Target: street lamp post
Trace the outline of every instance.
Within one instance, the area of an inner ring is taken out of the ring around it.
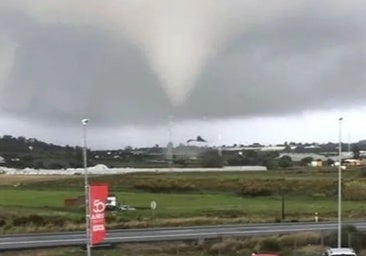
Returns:
[[[86,242],[87,256],[91,256],[90,238],[90,234],[89,205],[89,197],[88,180],[87,159],[87,140],[86,127],[89,120],[90,119],[83,119],[81,122],[83,126],[83,157],[84,177],[85,197],[85,209],[86,229]]]
[[[339,152],[339,156],[338,175],[338,248],[341,248],[341,216],[342,218],[341,209],[342,209],[341,206],[342,197],[341,195],[342,193],[341,188],[342,190],[341,182],[342,176],[341,171],[342,173],[342,167],[341,163],[342,159],[341,155],[342,153],[342,122],[343,118],[342,117],[338,119],[339,123],[339,147],[338,145]]]

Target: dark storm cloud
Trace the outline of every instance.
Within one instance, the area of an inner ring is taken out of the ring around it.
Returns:
[[[229,43],[227,47],[209,61],[200,75],[185,102],[180,105],[172,104],[160,86],[158,78],[147,63],[146,58],[138,45],[132,43],[123,36],[97,26],[65,23],[42,23],[21,11],[5,11],[1,16],[1,30],[15,40],[17,45],[13,68],[5,83],[0,97],[2,110],[9,114],[44,122],[72,122],[86,116],[95,120],[98,124],[121,123],[157,123],[167,120],[169,115],[174,115],[176,120],[207,118],[226,118],[236,116],[255,116],[291,114],[307,110],[324,109],[362,104],[366,90],[365,83],[366,60],[364,18],[361,6],[350,3],[348,9],[338,9],[329,2],[319,4],[313,1],[308,1],[299,8],[270,19],[266,22],[251,26]]]
[[[243,35],[234,42],[220,55],[215,58],[206,68],[189,100],[188,110],[182,110],[183,114],[195,113],[216,118],[239,116],[251,116],[291,114],[308,110],[329,109],[354,106],[360,104],[364,104],[363,100],[366,90],[366,78],[365,74],[366,62],[364,18],[352,12],[340,13],[332,13],[332,8],[314,10],[314,6],[310,6],[308,10],[304,9],[298,12],[285,15],[271,23],[256,28]]]
[[[86,26],[42,26],[18,13],[15,20],[9,14],[6,22],[2,23],[8,25],[7,30],[19,37],[13,68],[1,95],[1,104],[4,111],[29,118],[41,119],[45,121],[51,121],[72,122],[85,116],[92,118],[97,122],[132,122],[136,123],[149,122],[166,117],[168,102],[165,95],[158,86],[156,79],[146,65],[139,51],[125,40],[115,39],[112,35],[101,30]]]

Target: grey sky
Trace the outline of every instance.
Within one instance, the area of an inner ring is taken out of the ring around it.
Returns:
[[[238,124],[239,120],[248,124],[249,120],[263,120],[262,124],[270,129],[287,116],[291,118],[310,113],[347,109],[348,113],[364,107],[365,83],[366,79],[365,22],[366,1],[318,1],[282,0],[272,4],[262,0],[230,1],[129,0],[113,1],[103,4],[95,0],[56,0],[10,1],[4,0],[0,5],[0,117],[4,126],[0,132],[23,132],[25,136],[39,135],[48,140],[73,144],[78,144],[77,124],[81,118],[89,117],[98,136],[108,130],[108,134],[124,140],[128,137],[137,136],[130,143],[142,145],[156,135],[157,143],[161,143],[167,128],[169,117],[173,119],[175,132],[181,140],[196,133],[217,134],[217,130],[231,134],[217,136],[229,141],[244,140],[250,142],[250,138],[234,133],[229,129],[246,129]],[[116,147],[125,143],[102,139],[93,143],[95,147]]]

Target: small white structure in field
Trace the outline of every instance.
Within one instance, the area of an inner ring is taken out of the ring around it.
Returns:
[[[106,205],[111,206],[117,206],[117,203],[116,196],[109,196],[107,197],[107,201]]]

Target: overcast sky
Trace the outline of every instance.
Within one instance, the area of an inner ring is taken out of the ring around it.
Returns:
[[[91,118],[88,127],[88,143],[93,149],[122,148],[127,145],[140,146],[165,145],[171,136],[176,145],[198,135],[208,140],[210,145],[262,143],[271,144],[287,141],[304,142],[325,142],[338,140],[338,117],[343,116],[342,137],[346,142],[366,139],[366,39],[366,1],[360,0],[281,0],[270,2],[265,0],[75,0],[1,0],[0,5],[0,134],[31,137],[58,144],[80,145],[81,139],[81,118]]]

